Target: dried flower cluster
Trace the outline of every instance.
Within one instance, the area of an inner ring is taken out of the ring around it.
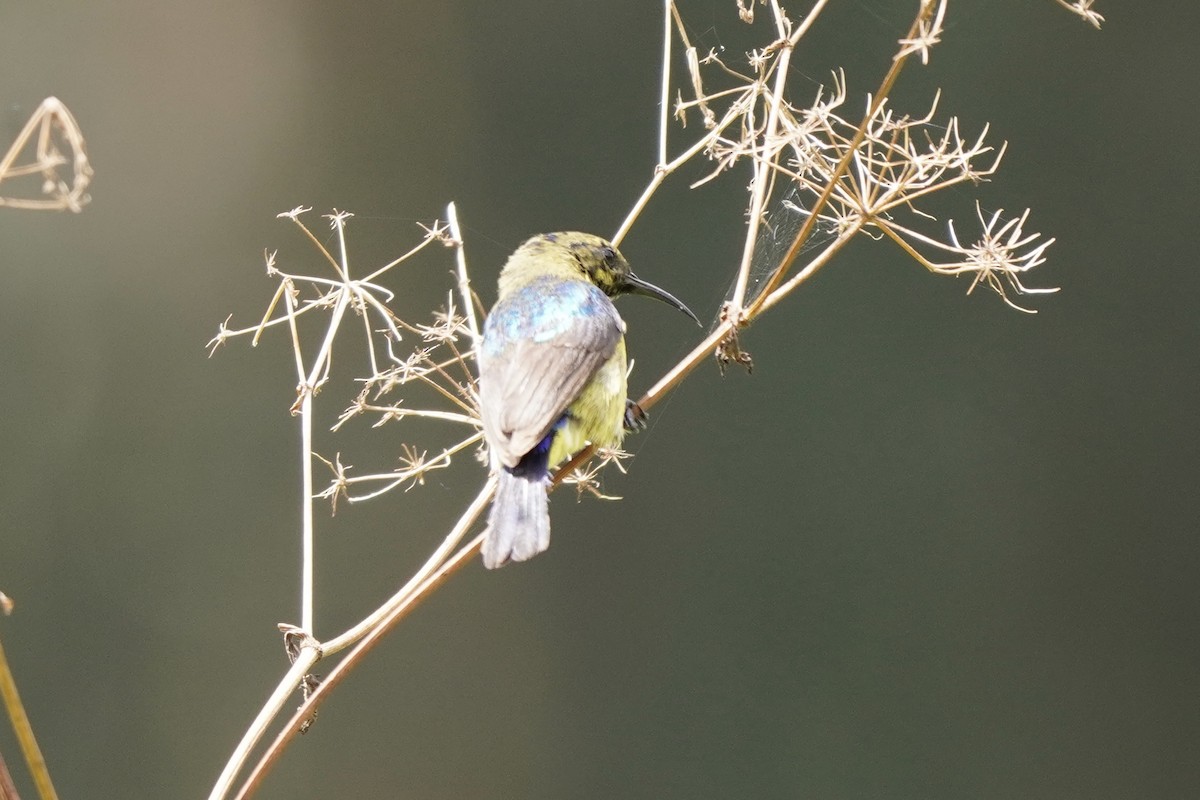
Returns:
[[[676,115],[682,119],[695,109],[710,132],[703,150],[715,167],[697,183],[705,183],[747,161],[752,164],[750,232],[731,305],[747,322],[758,310],[772,306],[798,283],[781,283],[794,258],[818,229],[833,239],[827,246],[837,250],[854,234],[886,235],[926,269],[944,275],[971,275],[970,290],[981,283],[996,291],[1009,305],[1024,311],[1009,295],[1056,291],[1027,287],[1019,277],[1042,262],[1044,251],[1054,240],[1022,232],[1029,213],[1005,221],[999,211],[987,215],[979,208],[980,234],[963,242],[949,221],[940,236],[923,231],[936,217],[921,208],[921,200],[952,186],[984,182],[997,171],[1006,147],[987,144],[988,127],[972,137],[963,137],[956,117],[936,123],[937,96],[924,114],[914,117],[892,111],[884,95],[868,96],[862,121],[856,123],[845,114],[848,94],[843,73],[834,73],[831,84],[805,105],[795,105],[780,94],[776,76],[785,69],[788,49],[779,46],[750,53],[749,63],[757,69],[751,76],[738,73],[715,52],[695,61],[691,83],[698,95],[676,103]],[[785,211],[813,218],[798,231],[790,249],[763,254],[757,228],[771,225],[771,216]],[[943,4],[938,4],[929,22],[919,20],[917,36],[901,40],[901,53],[924,55],[940,34]],[[705,94],[702,68],[710,66],[740,78],[741,88]],[[750,266],[774,258],[774,277],[750,297]],[[820,254],[812,261],[819,267],[828,260]],[[801,269],[801,281],[813,271]]]
[[[57,98],[49,97],[41,103],[0,160],[0,185],[9,181],[20,194],[7,196],[8,188],[0,189],[0,206],[31,210],[69,210],[78,213],[90,200],[87,192],[93,173],[87,154],[82,132],[68,109]],[[69,177],[65,177],[59,170],[69,166]],[[33,180],[33,187],[21,184]]]
[[[225,321],[209,344],[210,354],[232,337],[253,335],[255,343],[267,328],[286,325],[291,332],[298,379],[295,413],[328,381],[333,365],[334,343],[349,312],[359,319],[368,361],[361,391],[333,426],[334,432],[353,419],[366,415],[375,416],[374,427],[409,418],[435,419],[461,426],[467,433],[430,456],[428,449],[411,443],[404,443],[393,470],[352,477],[339,452],[329,458],[313,453],[334,475],[329,486],[314,496],[329,499],[334,511],[339,497],[354,501],[369,499],[397,487],[423,484],[427,472],[447,467],[455,454],[482,443],[473,365],[477,325],[473,297],[465,296],[466,311],[461,313],[453,291],[448,293],[445,307],[434,312],[431,324],[411,323],[400,318],[390,307],[395,295],[378,281],[432,243],[461,247],[443,222],[426,227],[421,242],[403,255],[360,278],[353,278],[345,240],[346,223],[353,215],[340,211],[326,216],[342,247],[338,258],[327,252],[301,218],[308,208],[298,208],[279,216],[294,221],[319,251],[333,275],[329,277],[285,271],[277,265],[278,252],[266,253],[267,273],[280,281],[259,324],[232,330]],[[322,345],[315,355],[304,354],[298,327],[317,311],[324,311]],[[409,408],[403,398],[391,399],[413,385],[425,386],[439,402],[438,407]],[[355,487],[369,487],[357,493]]]

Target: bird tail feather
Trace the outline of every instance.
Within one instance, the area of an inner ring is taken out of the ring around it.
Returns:
[[[548,507],[548,475],[542,474],[514,475],[506,469],[500,469],[496,494],[489,513],[486,537],[482,546],[482,556],[485,567],[494,569],[510,561],[525,561],[546,550],[550,539],[550,523]]]

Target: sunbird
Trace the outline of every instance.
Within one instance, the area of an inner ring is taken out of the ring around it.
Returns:
[[[606,239],[587,233],[561,232],[537,235],[524,242],[509,258],[499,276],[499,299],[485,320],[479,354],[479,393],[483,430],[499,480],[482,549],[483,564],[491,570],[510,561],[525,561],[547,549],[550,536],[548,493],[552,469],[589,442],[599,447],[615,447],[621,443],[627,426],[644,423],[644,413],[627,398],[626,327],[611,299],[621,294],[636,294],[657,298],[699,321],[686,305],[669,293],[635,276],[625,258]]]

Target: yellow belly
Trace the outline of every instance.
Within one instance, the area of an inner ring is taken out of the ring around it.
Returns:
[[[627,394],[625,345],[623,339],[618,342],[614,355],[600,368],[578,396],[567,408],[567,419],[554,438],[549,455],[549,465],[551,470],[571,455],[579,451],[589,442],[600,447],[617,447],[624,437],[624,418]]]

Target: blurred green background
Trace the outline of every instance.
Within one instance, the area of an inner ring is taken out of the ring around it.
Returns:
[[[755,373],[702,368],[655,412],[627,476],[607,479],[620,504],[553,499],[555,546],[534,563],[489,574],[476,564],[438,591],[336,693],[311,733],[292,747],[260,796],[386,798],[1180,798],[1200,796],[1199,547],[1195,214],[1197,69],[1186,2],[1099,5],[1109,22],[1098,33],[1047,0],[953,3],[944,45],[902,77],[895,107],[921,113],[934,87],[944,87],[942,111],[1012,144],[995,182],[943,198],[957,220],[970,220],[976,195],[988,209],[1034,207],[1029,227],[1059,238],[1031,284],[1065,287],[1024,316],[963,282],[929,275],[888,245],[864,242],[744,335]],[[351,210],[351,255],[364,269],[401,253],[453,199],[464,222],[475,280],[488,303],[502,259],[531,232],[574,228],[612,233],[649,176],[655,149],[660,10],[657,3],[10,2],[0,10],[0,137],[8,142],[45,95],[60,96],[82,124],[96,171],[92,204],[79,216],[0,209],[0,585],[19,605],[0,630],[62,798],[201,798],[285,666],[275,622],[298,622],[298,448],[290,351],[277,334],[256,350],[236,341],[208,361],[203,346],[226,316],[251,324],[271,294],[261,252],[279,247],[281,266],[317,268],[312,248],[276,213],[300,205]],[[424,487],[318,518],[318,632],[327,637],[391,594],[444,532],[483,477],[466,458]],[[744,174],[719,189],[665,191],[623,248],[636,270],[713,318],[740,250]],[[805,98],[842,65],[857,99],[875,87],[917,2],[835,2],[796,55],[794,87]],[[654,303],[622,301],[640,390],[695,344],[697,331]],[[748,38],[730,0],[681,2],[694,42],[737,61]],[[419,429],[358,427],[324,444],[362,472],[385,467]],[[411,311],[446,291],[448,251],[420,258],[390,283]],[[351,352],[320,402],[329,423],[351,395]],[[7,728],[0,748],[32,798]]]

